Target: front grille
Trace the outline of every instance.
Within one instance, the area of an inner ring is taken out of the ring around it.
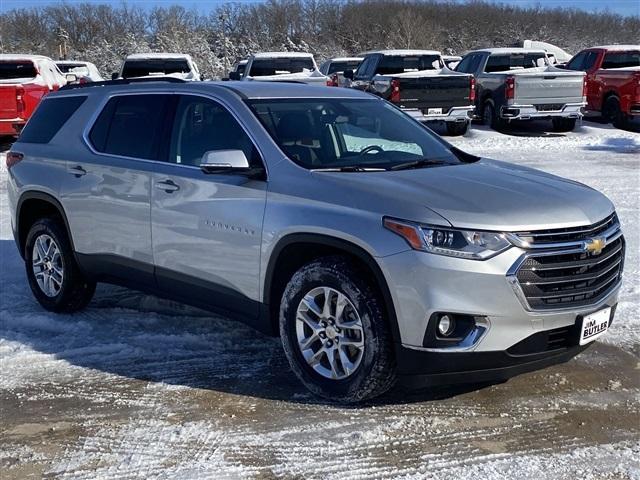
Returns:
[[[539,310],[586,306],[596,303],[604,298],[621,279],[625,247],[623,237],[619,234],[617,218],[613,215],[603,221],[589,227],[518,233],[517,237],[528,242],[533,249],[519,266],[514,275],[530,309]],[[607,245],[599,252],[593,253],[584,250],[582,241],[597,237],[606,232],[610,235]]]
[[[539,111],[546,112],[551,111],[561,111],[564,106],[564,104],[539,104],[535,106],[538,112]]]
[[[518,232],[516,235],[522,240],[534,245],[538,245],[546,243],[573,242],[600,236],[614,225],[618,224],[618,220],[617,216],[614,212],[613,214],[601,221],[589,226],[564,228],[560,229],[541,230],[528,232]]]

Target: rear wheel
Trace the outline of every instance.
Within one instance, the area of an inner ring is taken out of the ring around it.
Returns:
[[[395,382],[396,374],[391,337],[382,301],[374,288],[365,280],[366,275],[347,259],[339,256],[320,258],[301,268],[292,278],[286,288],[281,301],[280,312],[280,333],[285,353],[295,374],[308,389],[318,395],[334,401],[353,403],[371,399],[389,390]]]
[[[610,96],[605,102],[603,110],[603,116],[607,122],[611,122],[616,128],[625,128],[628,124],[626,115],[622,112],[619,99],[615,96]]]
[[[25,245],[25,264],[28,281],[33,294],[42,307],[49,311],[70,313],[83,309],[89,302],[93,296],[95,289],[95,283],[88,280],[81,273],[76,263],[69,241],[65,232],[58,222],[48,217],[35,222],[28,233]]]
[[[575,128],[577,119],[573,118],[563,118],[560,117],[556,118],[552,118],[553,132],[566,132],[573,131]]]
[[[487,100],[484,104],[483,109],[483,124],[489,126],[495,130],[499,131],[504,129],[506,126],[506,122],[500,117],[498,112],[491,100]]]
[[[446,125],[447,135],[452,136],[461,136],[465,134],[468,130],[470,122],[447,122]]]

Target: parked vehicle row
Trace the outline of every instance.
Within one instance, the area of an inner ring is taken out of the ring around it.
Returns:
[[[515,122],[536,119],[550,119],[556,132],[572,131],[581,115],[599,116],[621,128],[640,117],[640,45],[619,45],[596,47],[583,50],[566,63],[562,63],[569,55],[559,48],[547,43],[525,40],[522,47],[482,49],[468,52],[462,57],[441,55],[438,51],[420,50],[392,50],[370,51],[354,57],[331,58],[318,67],[312,54],[295,52],[261,52],[237,62],[229,73],[229,79],[239,81],[269,81],[306,83],[312,85],[359,89],[383,97],[423,123],[444,122],[448,135],[463,135],[467,130],[473,117],[496,129],[502,129]],[[0,55],[0,135],[17,136],[41,98],[47,93],[69,83],[84,83],[104,80],[93,63],[78,61],[53,61],[47,57],[30,55]],[[145,53],[126,56],[118,72],[112,72],[112,79],[151,78],[170,77],[191,81],[202,80],[198,67],[189,55],[177,53]]]
[[[260,330],[279,337],[293,372],[310,391],[337,402],[361,402],[382,394],[399,382],[422,386],[501,381],[515,375],[569,360],[605,334],[614,318],[624,265],[625,242],[613,204],[595,189],[533,169],[477,157],[456,148],[378,96],[351,89],[265,81],[193,82],[167,77],[68,86],[46,97],[7,155],[8,195],[12,228],[33,296],[48,311],[67,313],[85,309],[100,281],[153,292],[242,320]],[[419,54],[418,71],[442,68],[439,54]],[[384,53],[365,55],[373,66],[387,65]],[[443,75],[443,82],[463,80],[468,90],[469,74]],[[391,71],[382,75],[397,76],[397,59],[391,54]]]

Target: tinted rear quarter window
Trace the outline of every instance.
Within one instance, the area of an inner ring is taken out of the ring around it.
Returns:
[[[70,96],[72,97],[46,98],[41,102],[23,130],[19,138],[19,142],[30,143],[38,143],[42,144],[50,142],[51,140],[86,99],[86,96]]]
[[[98,117],[88,136],[93,146],[98,152],[129,157],[145,159],[157,159],[161,140],[162,130],[167,111],[170,95],[146,94],[139,95],[126,95],[115,97],[109,100]]]
[[[628,51],[626,52],[611,52],[606,54],[602,65],[602,69],[623,68],[636,67],[640,66],[640,51]]]

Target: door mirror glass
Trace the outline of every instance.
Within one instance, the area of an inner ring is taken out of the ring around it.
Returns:
[[[65,76],[67,83],[75,83],[79,80],[78,79],[77,75],[68,73]]]
[[[119,77],[119,73],[117,72],[112,72],[111,77],[112,80],[117,80]]]
[[[236,81],[241,80],[241,75],[239,72],[235,71],[231,71],[230,73],[229,71],[229,80],[234,80]]]
[[[215,150],[204,152],[200,166],[201,170],[206,173],[210,173],[234,171],[246,171],[250,169],[249,162],[245,154],[242,150]]]
[[[354,72],[352,69],[348,69],[343,72],[343,76],[347,79],[352,80],[354,79]]]

